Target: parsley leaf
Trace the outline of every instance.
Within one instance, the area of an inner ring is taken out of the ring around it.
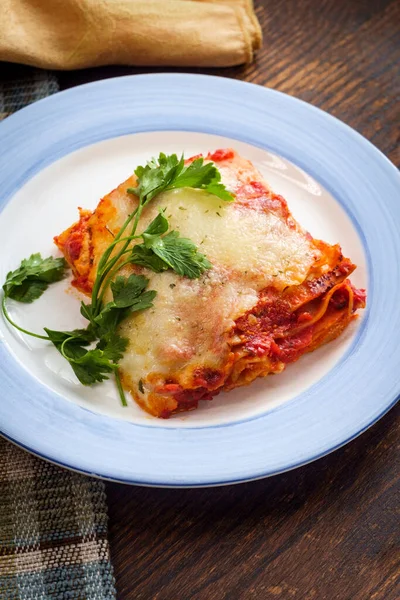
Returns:
[[[142,207],[157,195],[162,192],[168,190],[186,187],[190,187],[204,190],[219,197],[225,201],[230,201],[235,200],[233,196],[225,187],[221,182],[221,176],[219,171],[215,165],[211,162],[204,164],[204,159],[200,158],[196,159],[185,168],[183,155],[179,160],[176,154],[167,156],[162,152],[157,159],[153,158],[145,167],[139,166],[135,171],[138,180],[138,184],[136,188],[128,188],[127,191],[138,196]]]
[[[153,307],[153,301],[157,293],[155,290],[149,290],[140,295],[135,301],[129,308],[129,313],[147,309]]]
[[[142,234],[144,243],[134,246],[129,260],[132,263],[141,265],[151,269],[156,272],[161,272],[170,268],[177,272],[179,275],[186,276],[190,278],[197,278],[207,269],[211,268],[212,265],[204,255],[198,252],[197,248],[193,242],[186,238],[181,238],[179,232],[173,231],[162,237],[160,236],[168,230],[169,222],[161,212],[150,224]]]
[[[31,255],[28,259],[22,260],[20,266],[14,271],[8,273],[3,288],[6,297],[11,298],[24,303],[31,303],[42,295],[50,283],[58,281],[64,277],[67,265],[63,258],[57,258],[49,257],[44,260],[39,252]]]
[[[88,350],[85,346],[94,341],[95,337],[90,329],[83,330],[63,331],[56,331],[45,328],[46,333],[59,352],[67,359],[80,382],[84,385],[90,385],[108,379],[108,374],[115,370],[117,361],[121,359],[129,341],[119,336],[114,332],[108,334],[99,341],[95,348]]]
[[[214,195],[225,201],[232,201],[233,198],[231,193],[227,190],[223,184],[215,180],[206,186],[205,190],[209,193]]]
[[[95,317],[93,309],[92,304],[85,304],[82,300],[81,305],[80,312],[82,316],[92,323],[94,323],[94,319]]]
[[[105,351],[97,347],[91,350],[87,351],[80,346],[68,343],[64,345],[64,354],[71,366],[80,382],[84,385],[92,385],[98,382],[101,382],[109,378],[109,373],[114,372],[117,366],[110,360]]]
[[[161,211],[154,220],[153,220],[142,234],[143,239],[149,238],[150,240],[152,236],[158,236],[163,234],[167,232],[169,225],[169,223],[167,219],[164,215],[163,211]]]
[[[158,273],[166,270],[170,267],[149,248],[142,244],[136,244],[133,248],[130,260],[132,263],[149,268]],[[154,219],[143,233],[142,236],[144,240],[147,240],[148,244],[153,240],[157,239],[161,235],[165,233],[168,229],[169,225],[168,221],[161,211],[158,216]]]
[[[115,307],[120,308],[127,308],[132,306],[145,289],[149,281],[145,276],[132,274],[127,278],[120,276],[117,277],[115,281],[111,283],[111,288]]]
[[[178,159],[176,154],[168,156],[161,152],[157,161],[154,157],[145,167],[141,166],[137,167],[135,171],[138,181],[138,186],[135,188],[128,188],[128,192],[138,196],[142,205],[145,205],[157,195],[166,189],[184,168],[184,158]]]
[[[67,359],[80,382],[84,385],[90,385],[108,378],[107,374],[115,369],[110,363],[109,357],[104,357],[104,350],[89,350],[84,347],[95,339],[90,330],[56,331],[44,328],[50,339],[60,353]]]
[[[160,273],[168,269],[170,266],[161,259],[150,249],[146,248],[144,244],[138,244],[133,247],[131,258],[131,262],[140,266],[147,267],[155,272]]]
[[[210,162],[204,165],[204,161],[203,158],[196,159],[175,178],[171,185],[171,188],[179,188],[186,187],[201,188],[208,185],[216,178],[219,173],[214,164]]]
[[[23,303],[31,303],[40,297],[48,287],[48,284],[42,281],[32,281],[26,280],[19,285],[12,286],[6,294],[6,296]]]
[[[203,158],[198,158],[191,163],[172,183],[171,188],[191,187],[203,189],[209,193],[215,195],[225,201],[233,201],[233,196],[232,195],[221,182],[221,175],[219,171],[212,162],[204,164]]]
[[[181,276],[185,276],[192,279],[197,278],[207,269],[211,268],[211,264],[205,256],[198,251],[194,243],[190,240],[186,238],[181,238],[177,231],[172,231],[163,237],[158,237],[152,240],[145,240],[145,246],[149,248],[171,268]]]
[[[145,291],[149,281],[147,278],[141,275],[132,274],[128,277],[118,276],[114,282],[110,285],[113,297],[113,300],[100,307],[100,310],[95,317],[91,304],[87,304],[81,303],[81,314],[89,320],[98,337],[101,338],[111,332],[114,332],[119,323],[131,313],[149,308],[153,306],[152,302],[157,293],[153,290]]]
[[[107,358],[116,364],[122,357],[128,345],[129,340],[120,336],[114,332],[113,332],[102,338],[97,345],[97,348],[101,349],[104,353]]]
[[[114,302],[109,302],[103,307],[101,309],[98,315],[94,318],[93,325],[95,331],[98,337],[102,337],[107,335],[115,331],[119,323],[126,315],[126,311],[122,311],[116,308]]]
[[[70,342],[66,342],[63,347],[63,355],[66,357],[80,382],[84,385],[91,385],[108,379],[111,372],[115,372],[117,368],[117,362],[121,359],[128,344],[128,340],[119,336],[115,333],[111,333],[99,341],[95,348],[87,350],[81,346]]]

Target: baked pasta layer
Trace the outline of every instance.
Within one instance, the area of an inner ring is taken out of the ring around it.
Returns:
[[[173,271],[157,273],[143,267],[126,265],[119,274],[142,273],[150,280],[149,288],[157,291],[153,308],[128,317],[119,327],[120,335],[129,339],[128,348],[119,366],[123,384],[140,406],[153,415],[166,418],[175,412],[195,409],[200,400],[210,400],[221,391],[249,384],[258,377],[282,371],[287,364],[337,337],[365,304],[365,292],[354,288],[348,278],[356,266],[343,256],[339,245],[329,245],[313,238],[293,218],[283,197],[274,193],[251,163],[230,149],[210,153],[205,159],[215,163],[222,176],[222,181],[236,199],[231,204],[201,190],[186,188],[163,192],[145,207],[140,221],[144,230],[163,208],[173,230],[192,240],[213,265],[198,280],[181,277]],[[136,177],[132,176],[101,200],[94,212],[80,210],[80,220],[54,239],[73,270],[75,287],[89,295],[96,275],[98,261],[127,217],[137,205],[137,198],[125,190],[136,185]]]

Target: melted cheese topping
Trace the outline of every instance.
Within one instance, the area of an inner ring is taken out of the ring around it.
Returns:
[[[160,208],[165,210],[172,229],[179,231],[181,236],[190,238],[214,266],[198,279],[192,280],[179,276],[171,271],[157,274],[147,269],[141,269],[150,281],[148,287],[157,291],[154,307],[128,318],[120,327],[120,334],[129,339],[129,346],[120,364],[124,381],[141,403],[146,403],[146,395],[170,376],[184,387],[192,387],[193,370],[199,366],[217,369],[226,365],[230,352],[228,334],[237,318],[256,304],[259,291],[270,285],[281,290],[290,285],[297,285],[303,282],[311,266],[319,255],[314,245],[302,231],[290,228],[284,219],[258,205],[256,200],[251,208],[234,202],[228,203],[199,190],[183,189],[163,193],[146,208],[140,221],[140,232],[156,217]],[[118,226],[132,207],[122,201],[117,208]],[[145,390],[144,394],[137,392],[140,379]]]

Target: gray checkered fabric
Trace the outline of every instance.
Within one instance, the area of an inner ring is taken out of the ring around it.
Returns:
[[[0,600],[115,600],[116,594],[107,538],[107,506],[103,482],[62,469],[40,460],[0,438]],[[58,90],[56,77],[46,72],[32,69],[24,71],[24,77],[17,78],[7,76],[0,83],[0,118],[5,118],[11,113]]]
[[[10,114],[37,100],[41,99],[49,95],[58,91],[58,85],[55,76],[44,71],[31,69],[30,76],[13,78],[5,81],[0,81],[0,119],[7,117]]]

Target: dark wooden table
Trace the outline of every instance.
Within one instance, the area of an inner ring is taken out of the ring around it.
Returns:
[[[400,455],[398,441],[400,429],[399,409],[394,409],[373,428],[344,448],[327,457],[293,472],[254,483],[211,489],[181,490],[158,490],[108,484],[111,550],[120,600],[159,600],[397,600],[400,596],[399,499],[399,477]],[[256,2],[257,13],[264,29],[264,47],[253,65],[230,69],[201,71],[249,81],[284,91],[325,109],[359,131],[399,165],[399,125],[400,3],[388,0],[265,0]],[[60,74],[60,81],[63,88],[92,80],[122,74],[145,72],[150,70],[117,67]]]

